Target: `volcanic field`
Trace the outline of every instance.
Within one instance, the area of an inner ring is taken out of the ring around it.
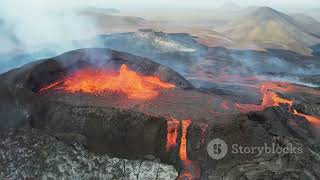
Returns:
[[[0,134],[0,177],[16,179],[33,177],[37,168],[44,167],[43,173],[36,175],[43,178],[59,178],[67,175],[74,178],[83,173],[82,177],[91,178],[124,179],[130,177],[140,179],[201,179],[262,179],[266,178],[277,179],[320,179],[320,151],[319,146],[320,124],[320,89],[286,82],[265,80],[254,76],[238,75],[224,73],[220,76],[214,76],[214,71],[209,79],[217,86],[202,88],[193,85],[208,80],[208,75],[204,76],[205,71],[202,66],[197,72],[197,67],[192,67],[191,74],[179,74],[172,69],[146,58],[108,49],[81,49],[65,53],[53,58],[36,61],[0,75],[1,123],[3,129]],[[250,147],[257,146],[274,146],[283,148],[293,146],[300,147],[303,153],[286,153],[238,154],[228,153],[223,159],[217,160],[210,157],[207,151],[208,143],[215,138],[223,139],[228,145],[237,144]],[[52,148],[60,148],[61,155],[53,155],[47,158],[43,155],[52,153]],[[126,160],[118,166],[116,158]],[[30,166],[24,166],[19,161],[29,162]],[[143,171],[143,167],[155,174],[149,176],[148,171]],[[26,155],[19,156],[19,147]],[[152,163],[145,168],[141,163]],[[234,79],[234,86],[227,80]],[[140,169],[134,164],[140,161]],[[108,164],[114,168],[104,169]],[[227,85],[226,92],[220,89]],[[79,168],[71,172],[74,165]],[[50,174],[51,171],[57,171],[56,175]]]

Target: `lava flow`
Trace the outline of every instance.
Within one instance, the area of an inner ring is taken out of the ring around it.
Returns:
[[[191,120],[183,120],[182,123],[182,132],[180,148],[180,158],[182,161],[186,161],[188,160],[187,155],[187,130],[191,123]]]
[[[312,116],[297,112],[298,111],[294,110],[294,114],[305,118],[310,123],[315,127],[318,128],[320,128],[320,118],[317,118]]]
[[[183,169],[178,178],[180,180],[185,179],[190,180],[199,179],[200,177],[200,168],[198,164],[188,159],[187,152],[187,131],[191,123],[191,120],[183,120],[182,123],[182,131],[180,147],[179,155],[183,165]]]
[[[181,136],[179,153],[179,157],[182,163],[183,168],[179,175],[178,180],[185,180],[183,179],[192,180],[199,179],[200,177],[200,168],[199,164],[188,159],[187,154],[187,132],[190,125],[192,121],[190,120],[184,120],[180,121],[177,119],[173,118],[169,118],[168,120],[167,118],[167,139],[166,150],[169,151],[176,146],[177,142],[177,135],[178,137],[180,126],[182,130]]]
[[[292,91],[292,88],[287,88],[280,86],[275,83],[265,83],[260,86],[260,92],[262,97],[262,101],[261,105],[247,104],[236,104],[237,108],[241,111],[245,112],[250,111],[261,111],[268,107],[276,106],[280,106],[280,104],[286,104],[290,105],[290,108],[293,104],[293,101],[288,100],[280,97],[277,95],[275,91],[286,92]]]
[[[100,94],[108,92],[120,92],[126,94],[129,99],[139,99],[146,100],[155,98],[159,94],[157,90],[160,89],[171,89],[175,87],[174,84],[162,82],[158,77],[154,76],[144,76],[137,73],[128,69],[128,68],[125,64],[121,65],[121,66],[118,74],[112,73],[102,69],[82,69],[74,72],[67,77],[62,80],[53,83],[41,89],[40,89],[39,93],[51,89],[62,89],[67,92],[74,93],[83,93]]]
[[[279,106],[282,104],[287,104],[289,107],[289,112],[301,117],[303,117],[311,124],[316,128],[320,128],[320,120],[319,118],[308,115],[302,113],[298,113],[292,106],[293,106],[294,102],[293,100],[289,100],[278,96],[279,95],[275,92],[282,92],[280,93],[288,92],[292,92],[297,90],[296,88],[287,83],[278,83],[268,82],[270,83],[265,83],[260,86],[260,90],[262,95],[262,101],[261,105],[245,104],[236,104],[236,105],[240,111],[246,112],[251,111],[261,111],[268,107]]]
[[[167,139],[166,150],[169,151],[174,147],[177,145],[177,141],[178,131],[180,125],[180,121],[176,119],[172,118],[171,118],[167,120]]]

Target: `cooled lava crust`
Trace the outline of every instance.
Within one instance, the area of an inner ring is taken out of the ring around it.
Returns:
[[[1,128],[29,127],[39,129],[68,142],[79,141],[71,136],[61,136],[61,134],[79,134],[87,139],[84,144],[91,152],[105,153],[117,157],[133,159],[159,159],[163,162],[175,165],[181,172],[180,177],[191,175],[194,179],[198,179],[201,170],[201,179],[225,177],[231,179],[247,178],[251,175],[258,178],[267,177],[311,177],[320,178],[320,168],[312,153],[306,153],[312,151],[317,153],[319,141],[315,128],[305,118],[289,113],[287,104],[280,104],[276,107],[265,107],[259,112],[245,112],[234,102],[223,96],[206,94],[196,89],[180,75],[171,69],[156,63],[148,59],[107,49],[80,49],[49,59],[40,60],[10,71],[0,76],[1,102]],[[112,92],[103,94],[73,93],[67,92],[62,89],[48,89],[41,91],[44,87],[54,83],[80,69],[89,68],[96,68],[114,71],[118,71],[123,64],[131,70],[142,76],[157,76],[162,82],[174,84],[175,88],[165,89],[159,89],[156,97],[149,99],[130,99],[124,93]],[[293,142],[296,146],[302,146],[305,153],[297,155],[289,155],[285,156],[270,154],[257,157],[251,155],[229,154],[223,159],[218,161],[210,158],[207,152],[207,145],[213,138],[222,138],[228,144],[240,144],[250,146],[261,146],[274,143],[282,146],[289,142]],[[318,117],[319,101],[319,90],[310,88],[302,87],[313,93],[285,92],[282,96],[298,99],[299,104],[291,105],[300,112]],[[168,137],[177,136],[172,148],[168,149]],[[173,119],[179,121],[178,126],[171,128]],[[259,95],[255,103],[259,105]],[[301,166],[300,159],[305,159]],[[308,99],[308,103],[302,101]]]

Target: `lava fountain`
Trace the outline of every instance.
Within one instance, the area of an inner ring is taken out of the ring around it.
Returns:
[[[156,90],[163,89],[171,89],[175,87],[174,84],[162,82],[158,77],[154,76],[144,76],[139,74],[134,71],[130,70],[124,63],[120,68],[119,73],[114,73],[107,71],[103,69],[89,68],[78,70],[66,77],[45,87],[41,88],[39,92],[43,92],[52,89],[61,89],[67,92],[72,93],[82,93],[97,94],[101,94],[109,92],[120,92],[126,94],[129,99],[138,99],[145,100],[152,99],[158,96],[159,92]]]

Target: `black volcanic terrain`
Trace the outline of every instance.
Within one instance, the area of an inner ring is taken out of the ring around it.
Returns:
[[[216,79],[217,86],[210,89],[196,88],[183,77],[169,68],[142,57],[106,49],[80,49],[52,58],[38,61],[7,72],[0,77],[2,103],[1,114],[1,128],[16,128],[20,130],[5,130],[1,132],[1,170],[5,177],[19,178],[24,177],[33,177],[34,170],[19,164],[15,156],[19,156],[15,150],[6,151],[3,149],[12,148],[12,143],[23,149],[33,146],[41,148],[48,144],[56,144],[68,158],[87,158],[100,159],[99,162],[106,164],[108,158],[104,154],[121,159],[126,158],[129,164],[141,158],[147,163],[160,162],[173,165],[180,173],[179,178],[191,176],[195,179],[217,179],[221,177],[230,179],[271,177],[276,178],[285,178],[302,177],[306,179],[320,178],[320,171],[317,159],[319,147],[317,129],[320,124],[319,115],[319,89],[299,85],[255,79],[246,79],[248,74],[238,74],[239,81],[233,85],[227,79]],[[102,93],[71,92],[51,85],[78,70],[89,68],[119,69],[122,64],[143,76],[158,76],[161,81],[172,84],[176,87],[169,89],[159,89],[157,96],[151,99],[133,99],[120,92]],[[207,155],[207,145],[213,138],[222,138],[229,144],[240,144],[244,146],[255,146],[274,145],[279,148],[292,145],[301,148],[302,154],[262,154],[258,157],[239,154],[228,154],[224,159],[217,161]],[[130,177],[130,170],[123,171],[112,169],[114,176],[100,169],[94,171],[102,174],[98,176],[87,170],[87,160],[73,161],[74,165],[82,162],[81,177],[109,177],[116,180],[117,174],[121,177]],[[67,174],[70,170],[60,170],[59,166],[71,166],[62,159],[53,163],[53,157],[46,157],[50,167],[59,168],[54,177],[66,176],[73,178],[81,176]],[[212,49],[206,52],[221,58],[228,51],[224,49],[216,50]],[[172,169],[156,179],[165,179],[177,173]],[[11,160],[16,161],[14,168],[20,168],[21,172],[13,172],[8,168]],[[39,176],[46,178],[51,176],[47,167]],[[176,143],[166,148],[176,131]],[[36,157],[28,153],[28,157],[22,157],[26,161],[34,161]],[[59,158],[52,149],[40,149]],[[168,167],[166,165],[156,164],[159,172]],[[70,152],[72,147],[84,154],[76,155]],[[30,149],[29,152],[39,153],[39,149]],[[37,143],[32,140],[35,136],[40,137]],[[140,177],[148,176],[141,170]],[[113,168],[122,165],[113,162]],[[200,82],[198,78],[193,82]],[[94,155],[89,153],[99,153]]]
[[[0,129],[0,179],[77,179],[180,180],[243,180],[278,179],[315,180],[320,178],[320,23],[315,19],[303,14],[286,14],[268,7],[252,7],[243,9],[239,6],[227,3],[218,11],[191,12],[180,21],[179,13],[166,12],[169,19],[165,20],[127,15],[116,9],[89,8],[79,11],[80,15],[92,20],[97,27],[85,26],[88,31],[81,39],[58,43],[42,44],[30,52],[23,48],[13,29],[0,19],[0,41],[9,44],[7,53],[0,53]],[[217,16],[223,10],[222,17]]]

